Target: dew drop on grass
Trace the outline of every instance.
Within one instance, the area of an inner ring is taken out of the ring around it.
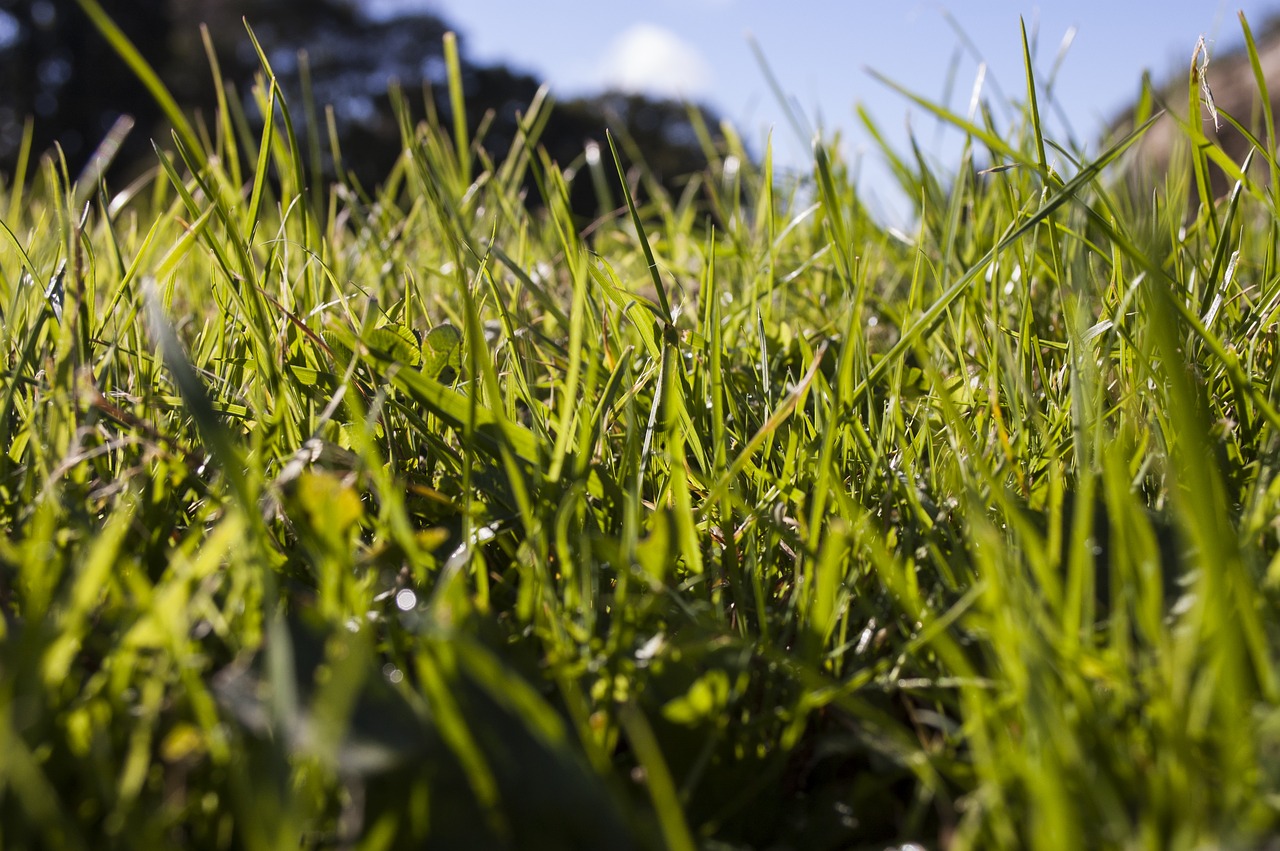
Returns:
[[[415,608],[417,601],[416,593],[413,590],[405,588],[397,592],[395,599],[397,607],[402,611],[408,612]]]
[[[665,644],[665,637],[663,633],[659,632],[654,635],[641,646],[636,652],[636,659],[639,666],[644,667],[660,653]]]

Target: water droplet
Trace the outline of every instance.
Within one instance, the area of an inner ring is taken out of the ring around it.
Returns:
[[[395,599],[397,607],[401,610],[406,612],[411,610],[417,605],[417,599],[416,594],[413,590],[405,588],[397,592]]]

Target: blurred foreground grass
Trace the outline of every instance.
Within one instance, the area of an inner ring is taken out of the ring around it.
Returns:
[[[1116,189],[1128,137],[1099,155],[1061,148],[1041,136],[1033,75],[1014,127],[927,106],[969,139],[953,174],[885,149],[920,218],[915,233],[891,232],[869,217],[833,144],[816,143],[812,179],[788,184],[732,134],[679,198],[652,184],[635,149],[556,165],[536,148],[547,99],[530,104],[510,159],[490,163],[477,141],[399,108],[406,154],[378,191],[311,183],[319,150],[303,150],[265,59],[257,133],[232,99],[203,127],[180,116],[151,173],[124,189],[71,178],[57,158],[34,163],[0,194],[0,424],[0,844],[7,848],[880,848],[912,842],[954,848],[1252,847],[1280,829],[1277,325],[1280,320],[1277,183],[1254,183],[1189,124],[1184,168],[1148,197]],[[593,180],[607,214],[613,162],[646,193],[583,232],[567,208],[568,181]],[[1185,215],[1211,160],[1240,180],[1232,195]],[[540,190],[536,213],[519,193],[527,174]],[[463,113],[454,53],[454,115]]]

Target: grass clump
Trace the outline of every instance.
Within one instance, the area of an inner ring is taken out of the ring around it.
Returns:
[[[678,199],[656,187],[584,232],[567,207],[570,180],[604,181],[596,159],[561,169],[536,146],[548,100],[532,103],[508,160],[490,162],[481,143],[399,110],[405,153],[377,193],[316,185],[264,56],[257,131],[233,108],[201,127],[182,120],[151,174],[122,192],[71,178],[56,157],[4,188],[0,270],[3,452],[0,456],[0,840],[7,847],[850,848],[916,842],[941,848],[1252,846],[1280,824],[1277,565],[1276,194],[1241,171],[1233,194],[1185,219],[1189,179],[1138,199],[1116,190],[1115,167],[1143,127],[1097,156],[1056,146],[1041,134],[1033,73],[1014,126],[930,108],[968,135],[954,176],[885,150],[920,214],[913,235],[891,232],[869,217],[835,145],[816,143],[812,183],[789,187],[732,135]],[[541,190],[537,214],[519,196],[528,174]],[[1194,175],[1216,157],[1199,136]],[[646,180],[612,152],[625,185]]]

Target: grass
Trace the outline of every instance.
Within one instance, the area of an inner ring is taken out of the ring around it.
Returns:
[[[1044,138],[1030,54],[1012,126],[922,103],[967,135],[956,169],[941,174],[915,153],[882,150],[920,213],[913,234],[892,233],[869,216],[837,145],[816,142],[812,179],[788,184],[732,133],[681,197],[670,197],[613,151],[624,185],[648,189],[585,233],[567,207],[569,181],[592,180],[611,210],[599,162],[549,163],[536,144],[548,101],[532,103],[509,160],[489,162],[478,139],[423,121],[399,98],[405,155],[376,193],[319,183],[264,56],[256,131],[233,106],[202,127],[180,117],[149,175],[123,190],[72,181],[62,160],[47,157],[3,188],[0,236],[0,423],[0,844],[7,848],[884,848],[1258,847],[1280,830],[1280,609],[1277,191],[1244,175],[1229,198],[1188,208],[1217,152],[1192,121],[1184,163],[1151,196],[1126,193],[1117,172],[1136,133],[1095,155]],[[518,196],[527,173],[541,190],[535,213]],[[449,95],[463,108],[455,50]]]

